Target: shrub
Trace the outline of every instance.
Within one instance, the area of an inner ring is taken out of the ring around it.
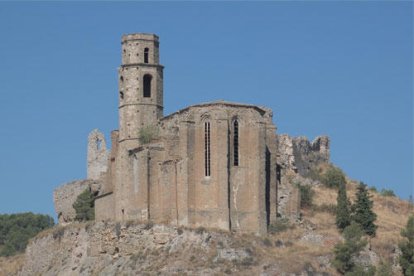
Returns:
[[[153,125],[148,125],[150,126],[146,126],[139,129],[139,140],[141,144],[147,144],[149,143],[158,137],[159,131],[158,127]]]
[[[320,168],[311,168],[307,174],[306,177],[316,181],[322,182],[323,175],[322,174],[322,168],[318,167]]]
[[[335,166],[330,166],[323,176],[322,179],[322,183],[326,186],[330,188],[338,188],[342,185],[346,185],[346,181],[344,173],[338,168],[334,167]]]
[[[376,271],[377,271],[377,276],[391,276],[393,275],[392,266],[390,263],[386,262],[381,262],[378,267]]]
[[[383,196],[391,197],[395,197],[396,196],[393,190],[389,189],[382,189],[380,193]]]
[[[369,186],[369,191],[374,192],[378,192],[376,187],[375,186],[371,186],[370,188]]]
[[[293,228],[294,227],[290,224],[288,219],[286,218],[280,218],[282,219],[277,219],[276,222],[273,223],[269,225],[269,232],[272,233],[279,233]]]
[[[300,204],[301,208],[308,208],[312,206],[313,198],[315,193],[312,189],[312,187],[308,185],[304,185],[298,184],[298,186],[300,194]]]
[[[361,227],[357,224],[353,222],[348,226],[344,229],[343,234],[345,241],[337,244],[334,249],[334,255],[335,255],[333,263],[334,267],[341,273],[343,274],[351,272],[356,272],[360,269],[354,264],[354,259],[358,257],[359,253],[367,243],[366,240],[362,239],[363,233]]]
[[[405,275],[414,275],[414,215],[411,215],[408,220],[407,223],[406,228],[401,231],[401,236],[405,238],[404,241],[400,242],[399,247],[401,251],[401,255],[399,259],[400,266],[402,267],[403,273]]]
[[[79,221],[83,221],[94,220],[95,217],[94,202],[95,197],[91,192],[89,188],[88,187],[85,191],[78,195],[77,199],[76,200],[73,205],[73,207],[76,211],[76,215],[75,220]]]

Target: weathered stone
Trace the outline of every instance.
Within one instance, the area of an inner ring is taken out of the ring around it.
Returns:
[[[98,180],[102,179],[107,170],[108,160],[109,153],[106,148],[106,142],[103,134],[96,129],[89,134],[88,139],[87,164],[87,178],[89,179]]]
[[[282,216],[294,219],[298,218],[300,201],[298,188],[292,184],[291,177],[307,174],[314,164],[329,160],[329,138],[320,136],[311,143],[304,138],[292,138],[286,135],[276,136],[276,127],[272,121],[273,113],[269,108],[258,106],[220,101],[193,105],[166,116],[163,115],[163,67],[159,61],[159,38],[153,34],[131,34],[122,36],[122,62],[118,71],[119,79],[119,130],[111,132],[111,150],[107,151],[104,135],[97,130],[92,131],[88,138],[88,179],[99,180],[99,185],[88,185],[95,195],[95,217],[97,221],[112,220],[119,221],[134,220],[142,222],[213,228],[241,232],[266,233],[269,225],[276,222],[278,211]],[[64,222],[69,222],[73,218],[71,207],[78,192],[73,192],[73,196],[64,203],[54,203],[66,207],[57,209]],[[160,234],[159,243],[165,242],[165,238]]]
[[[78,181],[73,181],[69,183],[62,185],[55,189],[53,194],[54,200],[55,210],[57,214],[59,224],[65,224],[74,221],[76,214],[76,212],[72,205],[75,202],[78,195],[87,189],[93,189],[96,193],[99,192],[100,186],[101,185],[99,181],[91,180],[80,180]]]

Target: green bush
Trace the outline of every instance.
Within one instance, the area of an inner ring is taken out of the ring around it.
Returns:
[[[307,208],[311,207],[313,202],[313,198],[315,193],[312,189],[312,187],[308,185],[304,185],[298,184],[298,186],[300,194],[300,204],[301,208]]]
[[[78,195],[77,199],[76,200],[73,205],[73,207],[76,211],[76,215],[75,220],[79,221],[83,221],[94,220],[95,216],[94,205],[94,201],[95,197],[92,193],[88,187],[85,191]]]
[[[383,196],[394,197],[396,196],[393,190],[389,189],[382,189],[380,193]]]
[[[399,247],[402,253],[399,259],[400,266],[402,267],[403,273],[405,275],[410,275],[410,276],[414,275],[414,215],[411,215],[408,220],[407,223],[406,228],[401,231],[401,235],[404,239],[404,241],[400,242]]]
[[[287,218],[279,218],[281,219],[277,219],[276,222],[273,223],[269,225],[269,232],[272,233],[279,233],[293,228],[293,226],[292,226]]]
[[[374,192],[378,192],[376,187],[375,186],[371,186],[370,188],[369,186],[369,191]]]
[[[23,213],[19,214],[13,214],[9,215],[5,214],[0,216],[0,256],[9,256],[24,251],[27,245],[29,239],[33,237],[42,230],[52,227],[54,224],[53,218],[47,215],[36,214],[30,213]]]
[[[153,125],[148,125],[150,126],[147,126],[140,128],[139,133],[139,140],[141,144],[147,144],[149,143],[158,137],[159,133],[159,131],[158,127]]]
[[[343,230],[343,236],[345,241],[337,244],[334,249],[334,255],[335,255],[333,263],[334,267],[342,274],[350,273],[355,272],[349,275],[358,275],[354,273],[359,272],[359,267],[355,265],[354,261],[358,256],[360,251],[364,248],[367,243],[365,239],[362,240],[363,232],[360,226],[354,222],[353,222]]]
[[[322,179],[322,183],[326,186],[330,188],[338,188],[342,185],[346,185],[346,179],[344,174],[340,169],[333,166],[330,166],[323,176]]]

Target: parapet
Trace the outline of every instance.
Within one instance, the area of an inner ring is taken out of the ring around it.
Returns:
[[[137,40],[144,40],[155,41],[159,41],[159,37],[158,36],[154,34],[144,33],[135,33],[131,34],[124,34],[122,37],[122,43],[125,43],[126,41]]]

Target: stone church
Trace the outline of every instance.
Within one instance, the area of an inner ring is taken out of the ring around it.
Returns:
[[[329,141],[327,137],[319,137],[312,143],[304,140],[300,142],[287,136],[277,136],[270,109],[260,106],[221,101],[205,103],[190,106],[168,115],[163,114],[163,67],[159,61],[159,39],[155,34],[128,34],[122,37],[122,63],[118,70],[119,92],[119,129],[111,132],[111,149],[107,151],[104,136],[96,130],[89,135],[88,154],[88,181],[69,183],[55,190],[55,204],[60,223],[70,221],[64,216],[72,206],[68,199],[86,187],[95,191],[95,220],[130,220],[196,227],[207,227],[239,232],[266,233],[269,225],[275,222],[279,213],[298,212],[298,193],[291,187],[287,192],[292,202],[280,206],[281,185],[289,185],[281,179],[290,172],[298,173],[297,162],[300,166],[299,170],[305,171],[309,163],[329,160]],[[99,188],[93,188],[94,182]]]

